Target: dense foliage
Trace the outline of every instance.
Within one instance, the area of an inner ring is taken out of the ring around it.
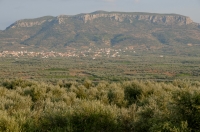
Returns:
[[[143,132],[148,131],[157,132],[198,132],[200,124],[200,82],[196,81],[185,81],[175,80],[172,82],[164,82],[142,81],[135,80],[120,82],[108,82],[104,81],[98,82],[93,82],[87,79],[82,82],[79,82],[62,80],[55,82],[38,82],[27,80],[16,79],[12,80],[2,80],[0,84],[0,131],[16,132],[23,131],[35,132],[38,131],[44,132],[51,131],[67,131],[72,132],[81,131],[117,131],[128,132],[132,131],[137,132]]]

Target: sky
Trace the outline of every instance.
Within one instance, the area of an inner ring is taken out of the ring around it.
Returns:
[[[18,20],[23,19],[35,18],[45,16],[71,15],[74,15],[82,13],[88,13],[93,12],[99,10],[109,11],[130,12],[140,12],[163,13],[168,13],[166,14],[173,13],[188,16],[195,22],[200,23],[200,0],[0,0],[0,30],[3,30],[7,27],[13,23]]]

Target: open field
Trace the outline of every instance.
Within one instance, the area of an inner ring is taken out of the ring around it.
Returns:
[[[186,56],[182,55],[180,56],[170,55],[148,54],[137,54],[133,53],[123,54],[119,57],[96,57],[95,60],[92,56],[84,57],[53,57],[49,58],[29,57],[1,57],[0,60],[0,79],[7,79],[18,78],[36,80],[58,80],[62,79],[67,80],[81,80],[87,78],[94,81],[104,80],[109,81],[119,81],[137,79],[142,79],[166,81],[170,81],[176,79],[181,79],[198,80],[200,75],[200,61],[198,56]]]

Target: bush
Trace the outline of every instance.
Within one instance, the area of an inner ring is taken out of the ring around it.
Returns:
[[[7,114],[6,112],[0,111],[0,131],[3,132],[18,132],[22,130],[20,125],[15,118],[16,117],[13,117]]]
[[[136,102],[138,99],[142,94],[142,88],[140,84],[138,83],[140,82],[133,82],[125,86],[124,91],[125,95],[125,99],[128,101],[128,105],[130,105]]]
[[[112,106],[106,106],[102,104],[98,101],[80,101],[73,107],[74,109],[74,113],[72,116],[72,122],[74,131],[108,131],[106,132],[114,131],[118,131],[120,130],[120,126],[118,126],[117,121],[117,111],[116,107]]]
[[[173,115],[178,119],[176,120],[182,121],[186,121],[188,123],[188,127],[193,131],[199,131],[200,129],[200,89],[194,88],[184,88],[184,89],[176,91],[174,94],[174,99],[176,106],[175,104],[176,115]]]
[[[20,79],[17,79],[13,80],[7,80],[3,81],[2,86],[7,88],[8,89],[16,89],[17,87],[26,88],[24,87],[29,87],[33,85],[35,85],[35,83],[33,82]]]

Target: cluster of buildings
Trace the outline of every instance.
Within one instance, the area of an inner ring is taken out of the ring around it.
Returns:
[[[65,52],[57,52],[53,51],[47,52],[44,51],[40,52],[31,52],[24,50],[26,51],[4,51],[0,52],[0,57],[38,57],[43,58],[60,57],[92,57],[94,59],[98,57],[119,57],[123,54],[127,52],[127,50],[131,50],[129,48],[121,49],[102,48],[99,48],[93,49],[90,48],[86,50],[80,50],[76,49],[72,50],[68,50]]]

